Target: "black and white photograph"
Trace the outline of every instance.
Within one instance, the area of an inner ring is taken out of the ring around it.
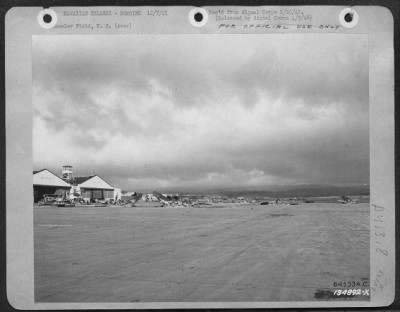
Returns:
[[[223,34],[37,35],[32,37],[32,108],[34,259],[34,302],[221,302],[370,301],[370,157],[369,66],[368,37],[360,34],[293,34]]]

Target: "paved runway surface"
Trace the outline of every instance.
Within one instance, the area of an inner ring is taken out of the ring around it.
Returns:
[[[294,206],[269,206],[232,204],[231,208],[210,208],[110,207],[72,208],[34,207],[35,235],[35,297],[37,302],[137,302],[160,301],[265,301],[320,300],[324,289],[332,288],[335,281],[369,281],[369,204],[321,204],[313,203]]]

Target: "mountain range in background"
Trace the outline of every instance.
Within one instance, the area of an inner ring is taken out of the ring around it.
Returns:
[[[255,198],[260,197],[282,198],[305,197],[316,197],[339,196],[366,196],[370,195],[370,184],[340,186],[323,184],[304,184],[302,185],[283,185],[271,186],[266,189],[261,190],[257,189],[247,189],[239,188],[235,189],[231,188],[230,189],[188,190],[167,189],[151,190],[143,190],[144,193],[151,193],[154,191],[158,191],[164,194],[195,195],[218,195],[228,197],[240,197]]]
[[[280,197],[284,198],[289,197],[314,197],[337,196],[349,196],[351,195],[366,196],[370,195],[370,185],[357,185],[345,186],[325,185],[311,184],[309,185],[276,186],[263,190],[246,190],[242,189],[240,190],[215,190],[211,192],[189,192],[195,194],[216,194],[231,197],[243,196],[251,198],[260,197],[270,197],[275,198]]]

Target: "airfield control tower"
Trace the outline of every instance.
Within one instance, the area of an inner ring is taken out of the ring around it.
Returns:
[[[63,166],[62,167],[62,178],[68,182],[71,182],[73,178],[73,174],[72,176],[73,171],[73,167],[70,165],[65,165]]]

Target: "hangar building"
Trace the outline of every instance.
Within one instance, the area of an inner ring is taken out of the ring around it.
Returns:
[[[116,200],[121,199],[121,189],[114,187],[97,175],[82,177],[74,177],[72,174],[72,166],[68,165],[62,167],[62,171],[61,178],[49,170],[45,169],[33,172],[34,203],[41,200],[45,194],[59,194],[61,193],[72,199],[78,197],[80,197],[88,202],[92,200],[108,200],[112,199]]]
[[[66,182],[48,169],[41,169],[43,170],[33,172],[33,186],[34,202],[37,202],[42,199],[45,194],[68,193],[71,188],[70,184]]]
[[[73,186],[74,192],[80,194],[83,199],[87,201],[93,199],[101,199],[99,200],[108,199],[115,199],[114,194],[114,187],[109,184],[104,180],[100,177],[96,175],[85,177],[77,177],[73,178]]]

